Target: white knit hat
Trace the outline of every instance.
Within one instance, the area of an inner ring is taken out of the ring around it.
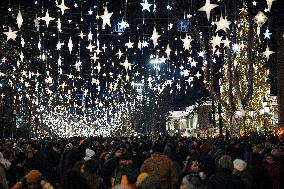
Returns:
[[[239,171],[240,171],[240,172],[245,170],[247,166],[247,163],[244,161],[240,159],[235,159],[233,162],[234,168]]]
[[[84,160],[86,161],[92,159],[92,156],[96,155],[94,154],[96,153],[92,150],[88,148],[87,148],[85,152],[85,156]]]

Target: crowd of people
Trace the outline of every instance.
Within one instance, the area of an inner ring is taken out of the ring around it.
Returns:
[[[118,137],[106,138],[102,137],[84,138],[56,139],[28,140],[23,139],[17,140],[2,140],[0,144],[0,189],[53,189],[107,189],[111,188],[122,189],[245,189],[277,189],[284,188],[283,175],[284,145],[279,139],[244,138],[225,141],[221,139],[205,139],[162,136],[158,137]]]

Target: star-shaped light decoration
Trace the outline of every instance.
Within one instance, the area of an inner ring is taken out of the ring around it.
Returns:
[[[81,68],[82,63],[79,59],[78,61],[76,61],[75,65],[74,65],[76,70],[79,72],[80,70],[80,66]]]
[[[11,27],[9,27],[9,31],[7,32],[3,32],[7,37],[7,42],[9,39],[13,39],[15,42],[15,40],[17,36],[17,32],[19,31],[13,31],[12,32]]]
[[[40,18],[37,17],[37,14],[36,17],[34,20],[35,27],[37,28],[37,31],[39,31],[39,22]]]
[[[277,0],[266,0],[268,8],[267,11],[270,11],[272,6],[272,3]]]
[[[93,37],[93,35],[90,27],[90,32],[88,34],[88,41],[91,41]]]
[[[199,70],[195,76],[199,79],[202,75],[199,73]]]
[[[21,36],[21,46],[24,47],[25,45],[24,37],[23,39]]]
[[[89,9],[88,13],[90,15],[94,14],[93,13],[93,9],[92,11],[90,7],[90,11]]]
[[[118,55],[119,60],[121,58],[123,54],[119,48],[118,54],[117,52],[116,55]]]
[[[171,23],[169,23],[168,26],[168,30],[172,29],[173,28],[173,24]]]
[[[104,53],[105,52],[106,52],[107,47],[106,47],[105,43],[102,48]]]
[[[190,71],[187,69],[186,68],[183,72],[184,77],[188,77],[190,75]]]
[[[131,66],[134,64],[129,63],[127,56],[124,63],[120,63],[120,65],[124,66],[124,67],[126,71],[131,70]]]
[[[99,61],[99,58],[95,52],[91,58],[95,63],[98,59]]]
[[[193,59],[190,63],[192,67],[196,67],[196,66],[198,62],[197,62]]]
[[[60,40],[59,40],[56,46],[57,50],[60,50],[63,44],[64,46],[64,43],[61,43]]]
[[[156,47],[158,39],[160,36],[156,30],[156,27],[154,27],[153,33],[151,38],[150,38],[153,42],[154,47]]]
[[[205,51],[201,51],[199,52],[198,53],[199,57],[200,57],[204,58],[206,53]]]
[[[259,11],[257,15],[254,17],[254,21],[260,26],[262,26],[267,20],[267,16],[261,11]]]
[[[61,27],[61,22],[60,18],[58,18],[57,23],[57,28],[59,32],[62,32]]]
[[[233,48],[232,46],[234,52],[236,53],[240,53],[241,48],[240,45],[236,43],[237,44],[233,44]]]
[[[257,5],[257,2],[255,0],[252,2],[254,7],[255,6]]]
[[[263,12],[259,11],[258,13],[254,18],[255,23],[258,25],[257,30],[257,35],[261,34],[260,33],[260,27],[267,21],[267,17]]]
[[[165,53],[166,52],[168,60],[169,59],[171,52],[172,51],[168,43]]]
[[[186,37],[184,39],[180,39],[183,41],[183,47],[185,50],[189,50],[191,47],[191,43],[193,40],[194,39],[190,39],[192,38],[186,34]]]
[[[110,21],[110,17],[111,17],[113,13],[109,13],[106,6],[105,8],[104,6],[104,14],[99,17],[103,19],[102,29],[106,29],[105,28],[106,23],[107,25],[111,26]]]
[[[54,20],[55,18],[49,16],[48,8],[46,14],[44,17],[39,18],[39,20],[43,20],[47,23],[46,24],[48,28],[50,21]]]
[[[70,36],[68,44],[68,46],[70,54],[71,54],[73,46],[73,45],[72,41],[71,36]]]
[[[141,51],[142,47],[142,42],[139,40],[138,45],[138,47]]]
[[[230,42],[231,42],[226,36],[226,39],[224,41],[223,39],[221,43],[224,43],[224,47],[230,47]]]
[[[82,29],[80,33],[78,36],[79,36],[82,40],[84,36],[86,36],[82,31]]]
[[[264,38],[270,39],[270,35],[273,33],[270,33],[268,28],[267,28],[265,33],[264,34]]]
[[[97,49],[95,51],[98,56],[101,52],[102,52],[99,48],[98,46]]]
[[[210,19],[210,14],[211,10],[219,6],[220,5],[215,4],[211,4],[210,1],[211,0],[206,0],[206,2],[204,6],[199,9],[198,10],[198,11],[202,11],[206,12],[207,18],[209,22]]]
[[[274,51],[270,51],[270,50],[267,44],[266,50],[262,53],[266,58],[268,60],[270,56],[270,55],[276,53]]]
[[[126,23],[123,19],[122,21],[118,23],[119,29],[123,30],[124,29],[127,27],[127,21]]]
[[[98,65],[95,67],[98,71],[99,74],[102,68],[99,62]]]
[[[185,81],[187,81],[189,85],[193,82],[194,78],[195,77],[190,77]]]
[[[125,46],[127,46],[127,48],[133,48],[134,43],[131,42],[129,38],[129,42],[125,43]]]
[[[152,4],[149,4],[147,0],[145,0],[144,3],[140,3],[142,6],[142,11],[147,10],[149,13],[150,11],[150,6],[152,6]]]
[[[20,54],[20,58],[21,62],[23,62],[24,56],[22,52]]]
[[[142,43],[142,47],[148,47],[149,43],[147,41],[143,41]]]
[[[212,37],[212,40],[209,41],[212,43],[213,51],[214,53],[217,45],[219,47],[222,45],[220,45],[222,42],[222,37],[220,37],[217,33],[217,35]]]
[[[17,16],[17,23],[19,30],[21,28],[23,21],[23,19],[20,9]]]
[[[87,49],[91,52],[92,52],[95,47],[95,45],[94,47],[91,43],[91,40],[89,44],[86,48]]]
[[[214,54],[218,56],[219,57],[221,53],[218,49]]]
[[[230,29],[230,26],[231,22],[227,20],[226,16],[224,20],[223,16],[221,16],[219,21],[213,23],[217,26],[217,27],[215,32],[219,32],[217,31],[222,30],[226,32],[227,29]]]
[[[61,4],[59,5],[55,5],[61,10],[61,14],[62,16],[65,12],[65,10],[70,9],[64,4],[64,0],[62,0]]]
[[[172,10],[172,8],[168,3],[167,8],[167,10]]]

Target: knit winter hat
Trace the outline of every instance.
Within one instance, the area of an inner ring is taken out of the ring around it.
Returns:
[[[35,183],[39,182],[42,178],[42,174],[37,170],[31,170],[25,177],[28,183]]]
[[[234,168],[239,171],[240,171],[240,172],[245,170],[247,166],[247,163],[244,161],[240,159],[235,159],[233,162]]]
[[[96,153],[92,150],[88,148],[87,148],[85,152],[85,156],[84,160],[86,161],[92,159],[92,156],[96,155],[94,154]]]

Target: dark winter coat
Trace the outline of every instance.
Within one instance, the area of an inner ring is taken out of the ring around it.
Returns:
[[[207,188],[210,189],[244,189],[244,184],[242,180],[238,177],[237,176],[232,174],[229,170],[221,170],[212,175],[209,179],[207,183]]]

